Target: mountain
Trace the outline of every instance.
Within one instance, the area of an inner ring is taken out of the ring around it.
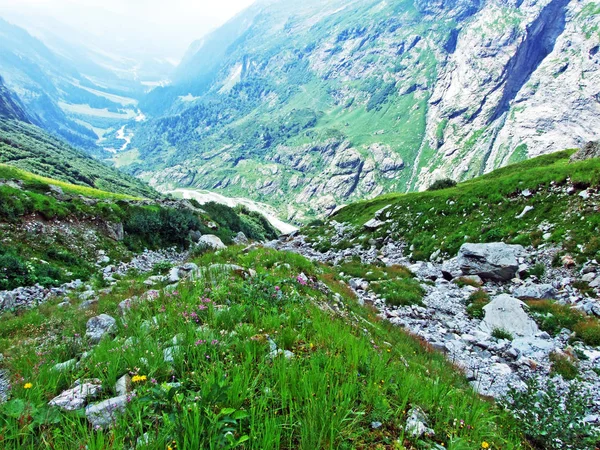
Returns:
[[[0,77],[0,116],[8,119],[12,119],[24,122],[29,122],[30,119],[24,110],[24,108],[20,101],[5,85],[1,75]]]
[[[599,80],[600,8],[591,0],[453,0],[447,1],[311,0],[305,1],[261,0],[204,39],[193,44],[174,76],[173,85],[152,91],[140,104],[153,119],[137,127],[132,144],[144,164],[131,164],[129,170],[160,186],[181,186],[223,190],[226,194],[247,196],[276,205],[287,218],[297,220],[329,212],[341,204],[387,192],[424,189],[438,178],[466,179],[522,159],[573,147],[598,137],[600,126]]]
[[[35,125],[8,119],[4,112],[4,96],[5,90],[0,89],[0,163],[6,164],[26,170],[42,176],[54,178],[61,181],[83,186],[105,190],[111,192],[146,198],[157,198],[159,194],[142,181],[121,172],[97,160],[85,153],[48,134]],[[17,109],[13,116],[21,111]]]
[[[0,19],[0,69],[6,85],[18,95],[30,116],[35,117],[36,123],[47,131],[96,156],[106,157],[110,154],[96,144],[99,140],[110,136],[129,120],[133,120],[138,114],[136,97],[141,96],[144,90],[141,84],[122,79],[109,70],[95,63],[88,52],[76,44],[62,45],[61,53],[57,53],[23,29]]]

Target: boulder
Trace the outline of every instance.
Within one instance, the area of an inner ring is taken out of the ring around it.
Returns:
[[[496,329],[501,329],[510,333],[514,336],[535,336],[539,331],[536,323],[529,317],[524,308],[526,305],[518,299],[506,294],[501,294],[496,297],[488,304],[483,308],[485,312],[485,316],[480,325],[481,330],[490,334]]]
[[[405,431],[411,438],[417,439],[423,436],[430,437],[435,435],[434,431],[428,427],[428,418],[424,411],[417,406],[413,406],[408,413],[408,417],[406,421]]]
[[[101,315],[93,317],[89,319],[86,325],[86,335],[90,340],[94,344],[99,342],[105,335],[109,334],[113,334],[116,330],[116,320],[112,317],[106,314],[101,314]]]
[[[125,395],[131,392],[132,390],[132,382],[131,378],[127,373],[117,380],[117,381],[115,385],[115,392],[120,396]]]
[[[86,407],[85,413],[88,420],[94,428],[104,428],[108,427],[115,422],[116,418],[125,411],[127,402],[127,395],[121,395]]]
[[[499,281],[506,281],[514,278],[518,270],[519,266],[518,256],[524,252],[524,248],[520,245],[510,245],[502,243],[494,243],[480,244],[468,243],[462,245],[459,251],[458,259],[458,263],[462,272],[467,275],[477,275],[484,279]]]
[[[101,382],[98,380],[89,380],[81,383],[76,382],[73,388],[65,391],[58,396],[54,398],[49,402],[49,406],[55,406],[67,411],[72,411],[83,408],[89,400],[96,398],[102,390]]]
[[[248,238],[246,236],[243,232],[239,232],[233,239],[233,242],[237,245],[247,245],[249,242]]]
[[[202,235],[198,242],[198,245],[203,245],[212,248],[216,250],[223,249],[227,248],[226,247],[219,237],[218,237],[214,235]]]
[[[513,296],[520,299],[554,299],[558,296],[558,291],[550,284],[536,284],[531,283],[523,285],[516,287],[513,291]]]
[[[376,230],[385,224],[386,223],[377,219],[373,218],[364,224],[364,228],[368,230]]]

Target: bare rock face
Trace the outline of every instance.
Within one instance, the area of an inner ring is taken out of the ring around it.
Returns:
[[[600,158],[600,141],[591,141],[586,143],[582,148],[572,155],[571,162],[575,162],[595,158]]]
[[[510,245],[502,243],[475,244],[468,243],[459,248],[458,263],[463,273],[467,275],[477,275],[483,279],[502,281],[510,280],[515,277],[519,267],[518,256],[524,252],[524,248],[519,245]]]

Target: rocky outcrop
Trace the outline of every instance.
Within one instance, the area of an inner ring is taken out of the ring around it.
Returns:
[[[571,162],[575,162],[595,158],[600,158],[600,141],[587,142],[583,147],[573,154],[571,158]]]
[[[483,279],[502,281],[510,280],[515,277],[519,267],[518,257],[524,253],[524,248],[519,245],[510,245],[502,243],[490,243],[488,244],[463,244],[459,251],[458,259],[458,263],[464,274],[471,275],[477,275]]]

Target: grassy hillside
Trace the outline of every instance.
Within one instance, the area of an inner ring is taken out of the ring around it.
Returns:
[[[197,231],[203,234],[216,234],[226,243],[231,243],[233,237],[241,231],[254,240],[272,239],[278,234],[265,218],[256,213],[214,204],[205,205],[202,209],[191,209],[177,202],[159,202],[137,201],[134,197],[97,190],[42,177],[8,166],[0,165],[0,180],[12,180],[0,184],[0,290],[39,283],[45,286],[56,286],[76,278],[87,280],[96,274],[95,262],[101,249],[113,261],[127,260],[135,252],[139,252],[146,248],[155,249],[174,246],[184,248],[190,244],[190,231]],[[51,193],[51,186],[61,186],[63,193]]]
[[[391,237],[405,242],[414,248],[413,255],[415,259],[427,258],[438,249],[444,254],[454,256],[464,242],[491,242],[500,240],[512,243],[537,246],[545,242],[561,244],[565,250],[582,260],[598,258],[600,250],[600,213],[598,209],[597,190],[600,185],[600,159],[593,159],[574,163],[568,162],[573,150],[536,158],[503,168],[448,189],[406,194],[389,194],[372,200],[354,203],[342,209],[329,219],[352,225],[347,237],[336,245],[344,247],[366,242],[373,237]],[[305,231],[323,251],[330,246],[334,230],[330,225],[308,227]],[[388,207],[381,219],[387,222],[375,231],[369,232],[362,226],[384,207]],[[534,208],[519,218],[525,207]],[[578,195],[588,189],[588,194]]]
[[[58,308],[53,303],[18,317],[4,314],[0,334],[0,351],[6,356],[2,365],[12,373],[12,399],[0,408],[0,442],[5,449],[80,448],[91,450],[128,449],[162,450],[231,449],[399,449],[446,448],[457,450],[525,448],[513,421],[497,407],[476,395],[465,380],[442,355],[428,350],[419,341],[387,323],[378,321],[373,311],[359,306],[345,285],[339,283],[331,268],[317,265],[297,255],[261,249],[245,253],[235,247],[194,260],[203,269],[215,264],[232,263],[257,270],[257,276],[248,279],[217,267],[205,270],[199,278],[138,301],[121,319],[117,306],[122,300],[145,292],[141,279],[122,280],[112,294],[102,296],[96,309],[83,312],[76,307]],[[115,397],[115,382],[123,375],[132,376],[132,389],[123,413],[117,412],[111,428],[92,428],[81,411],[63,412],[46,404],[78,379],[98,379],[103,389],[97,401]],[[108,337],[91,347],[84,338],[86,321],[101,312],[118,318],[114,338]],[[418,406],[426,412],[435,436],[416,439],[403,431],[410,410]],[[60,372],[52,367],[75,357],[79,362]]]
[[[139,197],[156,198],[160,195],[143,182],[106,165],[61,141],[49,135],[35,126],[16,121],[0,118],[0,163],[9,164],[43,176],[51,177],[61,181],[111,192]]]

